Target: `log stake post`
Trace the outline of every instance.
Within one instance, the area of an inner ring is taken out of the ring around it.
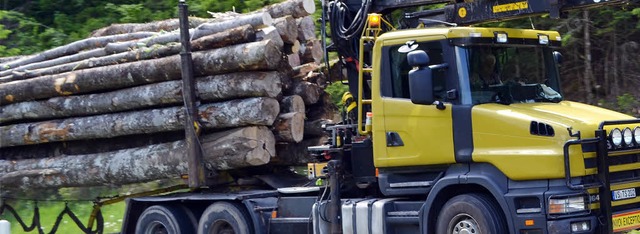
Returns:
[[[188,13],[188,7],[185,0],[179,0],[180,34],[182,49],[180,54],[181,58],[181,69],[183,90],[183,94],[185,110],[185,132],[186,152],[188,159],[188,182],[190,188],[198,188],[205,185],[205,169],[203,163],[202,151],[199,143],[198,134],[195,127],[199,126],[194,117],[198,116],[196,105],[195,85],[194,81],[189,30]]]

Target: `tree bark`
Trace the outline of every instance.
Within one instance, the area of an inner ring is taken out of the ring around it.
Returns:
[[[184,130],[166,132],[151,134],[144,134],[123,136],[111,138],[96,139],[72,141],[46,143],[34,145],[25,145],[21,146],[7,147],[0,149],[0,160],[17,160],[39,158],[47,158],[63,156],[92,154],[108,152],[157,144],[166,143],[185,139]]]
[[[292,112],[305,113],[305,105],[303,100],[300,96],[296,95],[293,95],[289,96],[284,96],[280,102],[280,113],[287,113]]]
[[[268,12],[272,17],[277,18],[283,17],[287,15],[291,15],[292,17],[297,18],[304,17],[313,14],[315,11],[315,2],[312,0],[288,0],[283,2],[270,5],[263,8],[256,12]]]
[[[241,15],[230,20],[223,21],[219,22],[209,23],[205,23],[198,26],[192,37],[197,38],[201,37],[201,33],[208,33],[206,34],[221,32],[237,27],[245,25],[250,25],[256,29],[258,29],[270,26],[273,24],[272,16],[266,13],[252,13],[254,14]]]
[[[619,48],[617,33],[616,35],[615,30],[612,34],[613,38],[612,42],[613,46],[613,53],[615,54],[612,61],[613,65],[612,70],[613,75],[612,78],[613,79],[612,86],[612,93],[615,97],[620,96],[619,68],[620,68],[619,56],[618,56],[620,49]]]
[[[304,165],[307,163],[316,161],[317,160],[308,153],[307,147],[314,146],[319,146],[324,144],[328,139],[328,137],[316,137],[318,138],[305,139],[298,143],[276,144],[276,148],[277,156],[271,159],[269,165],[285,165],[289,166],[298,165]]]
[[[22,102],[0,107],[0,124],[19,120],[24,122],[26,120],[46,119],[92,115],[119,112],[174,104],[179,104],[183,102],[181,81],[176,80],[134,87],[110,92],[86,95],[62,97],[55,97],[45,101],[36,101]],[[239,98],[258,97],[264,96],[275,98],[281,93],[280,74],[276,72],[239,72],[196,78],[196,85],[197,93],[201,101],[221,101]]]
[[[174,31],[167,33],[159,34],[155,36],[141,39],[122,42],[112,43],[107,44],[104,49],[108,54],[120,53],[136,49],[144,49],[151,46],[161,44],[180,43],[180,31]],[[221,33],[221,31],[208,29],[195,28],[197,29],[190,29],[189,34],[191,35],[190,40],[196,40],[200,38],[218,33]],[[237,42],[232,44],[238,44]],[[228,29],[231,30],[232,28]]]
[[[117,24],[113,24],[104,28],[99,29],[92,32],[91,37],[96,37],[137,32],[145,31],[149,32],[172,31],[179,29],[179,19],[175,18],[176,19],[169,19],[160,21],[156,21],[147,23],[137,23]],[[189,17],[189,27],[192,28],[207,22],[213,21],[213,19],[208,19],[193,17]]]
[[[298,34],[297,38],[302,42],[306,42],[310,40],[316,39],[316,35],[315,32],[316,30],[314,21],[312,16],[307,16],[305,17],[296,19],[296,20],[298,27]]]
[[[233,28],[220,32],[210,35],[202,37],[192,41],[191,45],[193,50],[196,51],[224,47],[229,45],[238,44],[254,41],[256,40],[255,31],[252,26],[248,25],[243,25],[238,27]]]
[[[45,68],[16,73],[10,76],[0,77],[0,83],[4,83],[16,80],[48,75],[58,74],[70,71],[75,71],[83,69],[118,64],[135,61],[146,60],[178,54],[181,49],[181,45],[177,43],[171,43],[168,45],[151,45],[151,47],[140,48],[132,50],[125,49],[116,54],[74,62],[76,59],[66,61],[67,63]],[[255,41],[255,32],[251,26],[247,25],[203,37],[192,41],[192,51],[198,51],[219,48],[231,45]],[[52,62],[46,65],[53,65]],[[110,52],[116,52],[115,50]]]
[[[16,161],[0,160],[0,183],[5,186],[23,189],[70,187],[105,185],[118,185],[151,181],[157,179],[176,178],[187,173],[188,169],[185,157],[185,144],[183,140],[174,142],[159,144],[104,153],[72,156],[63,156],[52,158],[21,160]],[[223,170],[266,164],[275,153],[274,138],[271,132],[265,127],[253,127],[235,129],[202,137],[203,153],[204,162],[216,169]]]
[[[300,55],[299,57],[298,53],[294,53],[292,54],[287,55],[288,65],[292,68],[296,67],[301,65]]]
[[[320,66],[318,64],[314,63],[306,63],[304,64],[293,68],[292,75],[293,78],[296,79],[301,79],[304,77],[308,76],[308,74],[319,69]]]
[[[276,28],[272,26],[271,26],[260,29],[256,33],[257,40],[262,41],[271,41],[276,45],[280,47],[284,47],[284,43],[278,32]]]
[[[584,90],[587,98],[587,103],[592,104],[594,103],[593,85],[594,81],[593,76],[593,69],[591,65],[591,50],[590,33],[589,26],[590,28],[589,14],[589,10],[583,10],[584,34],[583,33],[584,47],[584,53],[585,57],[584,61],[585,69],[585,73],[583,79]]]
[[[309,82],[303,81],[294,81],[294,82],[290,90],[285,90],[285,95],[297,95],[301,97],[304,101],[305,105],[310,105],[318,102],[319,98],[323,91],[318,85]]]
[[[0,64],[6,63],[12,61],[19,60],[17,59],[22,59],[30,56],[21,55],[17,55],[17,56],[4,57],[0,57]]]
[[[177,79],[181,78],[180,65],[181,59],[178,55],[158,59],[141,61],[83,70],[56,75],[45,76],[31,79],[0,84],[0,105],[5,105],[16,102],[41,99],[60,96],[110,90],[141,85],[145,84]],[[259,70],[274,70],[281,66],[281,48],[268,41],[263,41],[237,45],[206,51],[193,53],[194,75],[199,76],[227,73],[236,71]]]
[[[10,125],[0,127],[0,147],[4,147],[44,143],[49,142],[107,138],[129,135],[145,134],[181,130],[184,126],[184,110],[180,107],[169,107],[169,108],[145,110],[66,119]],[[203,105],[199,107],[198,122],[206,129],[237,127],[252,125],[272,125],[278,114],[280,108],[278,102],[272,98],[259,97],[259,98],[238,99],[230,101]]]
[[[2,71],[33,63],[39,62],[56,58],[67,55],[76,53],[83,50],[98,48],[103,47],[110,42],[131,40],[148,37],[157,34],[150,32],[139,32],[135,33],[98,37],[93,37],[74,42],[66,45],[47,50],[38,54],[2,64],[0,64],[0,71]]]
[[[287,113],[280,114],[273,124],[273,131],[276,141],[281,142],[299,142],[303,139],[305,126],[304,119],[304,114],[299,112],[291,112]]]
[[[274,25],[277,29],[279,34],[284,42],[284,43],[291,44],[295,43],[297,40],[298,33],[298,29],[296,21],[293,17],[292,17],[288,15],[283,17],[277,18],[274,21]]]
[[[57,65],[79,61],[96,57],[101,57],[107,55],[106,51],[102,47],[97,49],[90,50],[88,51],[84,51],[74,54],[40,62],[32,63],[21,66],[14,69],[11,69],[0,72],[0,77],[8,76],[14,74],[17,76],[26,72],[37,69],[55,66]],[[2,79],[2,82],[5,82],[5,79]]]
[[[301,59],[303,63],[316,63],[318,64],[322,62],[323,56],[323,51],[321,43],[317,40],[312,40],[308,41],[303,45],[300,46],[302,47],[299,52]]]

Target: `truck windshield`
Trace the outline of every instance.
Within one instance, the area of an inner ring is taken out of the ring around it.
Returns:
[[[515,103],[546,102],[558,102],[562,100],[559,84],[557,68],[551,48],[529,47],[501,47],[479,46],[463,47],[463,56],[467,56],[470,91],[473,104],[492,103],[510,104]]]

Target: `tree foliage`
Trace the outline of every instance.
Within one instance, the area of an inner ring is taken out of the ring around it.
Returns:
[[[561,67],[565,96],[572,100],[587,101],[586,96],[594,96],[598,104],[610,107],[617,107],[617,97],[627,93],[637,100],[640,95],[634,89],[640,85],[640,47],[638,40],[640,36],[640,5],[636,3],[620,7],[603,7],[590,10],[590,18],[585,20],[581,11],[571,12],[562,19],[551,19],[547,16],[535,17],[487,24],[488,26],[556,30],[561,33],[563,46],[560,50],[564,56],[565,63]],[[113,0],[109,1],[91,0],[32,0],[28,1],[6,1],[0,10],[0,57],[31,54],[85,38],[94,30],[116,23],[138,23],[177,17],[177,0]],[[282,0],[199,0],[188,2],[191,14],[200,17],[209,17],[208,12],[224,12],[229,11],[248,12]],[[586,70],[584,50],[585,42],[583,33],[586,25],[590,30],[592,79],[588,82],[590,90],[585,89],[584,79]],[[319,19],[321,10],[313,15]],[[316,5],[320,9],[320,0]]]

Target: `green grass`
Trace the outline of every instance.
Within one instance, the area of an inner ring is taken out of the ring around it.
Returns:
[[[116,233],[120,232],[123,216],[124,218],[125,203],[122,202],[102,207],[102,212],[104,219],[104,233]],[[42,202],[37,202],[40,210],[41,224],[45,233],[49,233],[52,229],[58,215],[63,211],[65,204],[62,202]],[[34,203],[30,201],[13,201],[7,200],[6,202],[15,208],[27,226],[31,225],[33,218],[33,213]],[[86,227],[91,212],[93,207],[93,203],[89,202],[71,202],[67,204],[71,210]],[[65,215],[60,224],[56,233],[63,233],[67,234],[79,233],[83,233],[68,215]],[[0,219],[5,219],[11,222],[11,234],[30,233],[39,233],[35,230],[29,232],[24,232],[23,229],[13,216],[8,212],[4,212],[0,217]]]

